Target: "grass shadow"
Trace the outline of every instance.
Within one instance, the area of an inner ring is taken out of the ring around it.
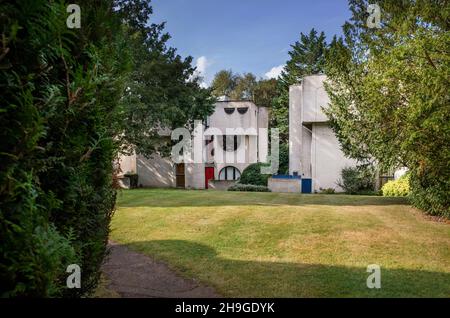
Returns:
[[[366,272],[366,265],[359,267],[334,266],[328,265],[239,260],[228,259],[220,257],[213,248],[206,245],[184,240],[156,240],[125,244],[132,250],[146,254],[160,260],[167,262],[169,266],[184,276],[194,277],[215,288],[222,296],[239,297],[450,297],[450,273],[407,269],[392,269],[381,267],[381,289],[369,289],[366,285],[367,277],[371,274]]]

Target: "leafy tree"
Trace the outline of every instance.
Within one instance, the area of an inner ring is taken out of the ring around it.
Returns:
[[[300,40],[291,45],[291,50],[289,53],[290,58],[278,80],[278,95],[273,104],[271,118],[271,126],[280,129],[280,143],[287,143],[289,130],[289,86],[295,84],[300,83],[303,78],[308,75],[323,73],[325,64],[325,54],[327,47],[325,39],[325,35],[322,31],[319,35],[315,29],[311,29],[309,34],[300,33]]]
[[[407,166],[410,171],[411,198],[414,205],[432,214],[450,217],[449,205],[450,181],[450,171],[447,166],[450,161],[450,134],[449,79],[450,61],[448,48],[450,47],[448,12],[444,1],[418,1],[412,2],[388,0],[378,2],[381,8],[381,28],[369,28],[366,23],[368,16],[367,10],[368,2],[361,0],[350,0],[350,9],[353,17],[344,26],[345,37],[333,40],[327,59],[326,72],[330,80],[327,89],[331,99],[331,106],[326,112],[346,154],[364,162],[376,161],[382,168],[390,167]]]
[[[257,82],[255,87],[253,91],[253,96],[255,104],[259,106],[270,107],[272,106],[274,100],[277,96],[277,81],[274,79],[262,79]]]
[[[213,93],[216,97],[227,96],[234,100],[252,100],[257,106],[271,107],[273,100],[277,95],[277,81],[274,79],[257,79],[255,75],[251,73],[245,73],[242,75],[233,73],[232,70],[222,70],[217,73],[214,78],[212,84]]]
[[[256,76],[251,73],[246,73],[241,76],[236,76],[236,84],[233,90],[230,94],[231,99],[242,100],[254,100],[254,91],[257,84]]]
[[[237,75],[236,75],[231,71],[233,70],[220,70],[215,76],[212,82],[211,86],[213,91],[213,95],[217,97],[224,96],[231,96],[231,95],[235,88],[237,84]]]
[[[164,128],[171,129],[182,127],[190,128],[195,119],[203,119],[212,112],[215,100],[211,95],[211,91],[200,87],[200,78],[194,76],[195,69],[192,65],[192,57],[183,58],[176,53],[176,49],[166,46],[170,36],[164,32],[164,24],[145,24],[146,18],[152,11],[149,2],[144,0],[135,0],[130,7],[130,1],[122,0],[117,2],[117,6],[128,25],[128,33],[133,56],[133,71],[127,84],[127,93],[122,100],[123,106],[123,121],[125,125],[122,137],[123,143],[130,146],[142,154],[149,156],[157,150],[167,153],[168,147],[171,143],[167,135],[162,132]]]

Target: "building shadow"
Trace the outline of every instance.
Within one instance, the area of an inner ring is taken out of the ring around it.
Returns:
[[[305,206],[310,205],[333,206],[377,206],[400,205],[409,205],[408,199],[400,197],[387,197],[363,195],[328,194],[308,194],[286,193],[268,193],[246,192],[215,191],[205,190],[148,189],[135,189],[131,190],[124,190],[119,193],[118,200],[118,207],[203,207],[226,206],[239,206],[254,205],[271,206],[275,207],[280,206]]]
[[[368,276],[367,265],[376,263],[376,259],[368,260],[361,260],[362,264],[368,263],[359,267],[352,267],[317,264],[310,264],[248,260],[237,260],[220,257],[212,247],[206,245],[184,240],[156,240],[125,244],[128,248],[166,262],[170,267],[183,276],[195,278],[216,289],[218,293],[224,296],[239,297],[450,297],[450,272],[435,272],[412,269],[391,269],[381,266],[381,289],[369,289],[366,284]]]

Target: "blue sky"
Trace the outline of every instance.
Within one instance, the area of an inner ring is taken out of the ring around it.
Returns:
[[[288,52],[291,44],[298,40],[300,32],[307,33],[313,27],[320,31],[324,31],[329,41],[335,33],[341,35],[341,26],[350,16],[348,9],[347,0],[152,0],[154,13],[149,21],[157,23],[167,21],[166,29],[172,36],[169,44],[178,49],[178,53],[184,56],[192,55],[200,73],[205,79],[205,83],[209,84],[215,73],[222,69],[231,69],[237,73],[251,72],[260,77],[276,76],[288,58]]]

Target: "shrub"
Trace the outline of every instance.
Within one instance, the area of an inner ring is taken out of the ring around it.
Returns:
[[[282,175],[286,175],[289,174],[289,145],[286,143],[281,143],[279,147],[279,165],[278,174]]]
[[[238,191],[257,192],[271,192],[270,189],[269,190],[267,186],[259,186],[257,185],[243,184],[238,183],[228,188],[228,191]]]
[[[248,166],[242,173],[239,182],[240,184],[251,185],[263,186],[267,186],[270,175],[266,174],[261,174],[261,167],[266,166],[268,165],[266,164],[260,163],[256,163]]]
[[[413,170],[410,175],[410,182],[411,192],[409,197],[413,205],[418,208],[425,211],[428,214],[436,216],[441,216],[450,219],[450,180],[444,175],[436,175],[428,174],[424,172],[420,173]]]
[[[375,179],[375,173],[373,167],[369,166],[360,166],[358,167],[347,167],[342,169],[341,174],[341,180],[338,180],[337,184],[344,189],[345,192],[349,194],[356,194],[369,193],[374,191],[375,187],[374,183]]]
[[[389,181],[385,184],[383,186],[381,190],[384,197],[385,196],[408,196],[410,192],[409,179],[409,175],[405,175],[400,178],[396,180]]]
[[[35,0],[0,2],[0,23],[7,52],[1,59],[2,69],[0,73],[0,126],[0,172],[0,295],[24,297],[76,297],[87,295],[95,288],[106,251],[110,220],[115,204],[115,191],[112,187],[113,161],[116,155],[120,123],[117,119],[119,112],[119,101],[125,86],[122,81],[127,72],[127,44],[120,32],[110,33],[111,29],[117,29],[120,19],[112,17],[111,2],[101,0],[93,8],[87,0],[77,2],[83,9],[84,22],[96,24],[73,31],[66,28],[67,6],[64,1]],[[77,263],[82,269],[80,289],[66,289],[67,265]]]
[[[325,194],[335,194],[335,189],[333,188],[320,188],[319,191],[320,189],[320,193]]]

